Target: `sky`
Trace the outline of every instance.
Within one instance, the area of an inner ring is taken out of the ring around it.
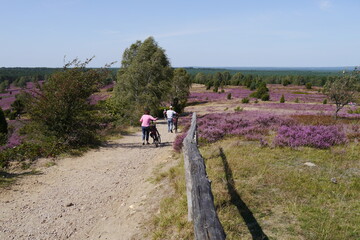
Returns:
[[[354,0],[191,0],[39,0],[0,0],[0,67],[62,67],[65,63],[77,58],[83,61],[95,55],[88,67],[102,67],[109,63],[117,61],[112,67],[120,67],[122,55],[125,49],[138,40],[142,41],[151,36],[166,53],[173,67],[335,67],[360,65],[360,0]]]

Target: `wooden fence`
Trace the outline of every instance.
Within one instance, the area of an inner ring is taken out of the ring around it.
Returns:
[[[214,204],[213,196],[211,190],[211,183],[207,176],[205,163],[197,147],[197,134],[196,113],[193,113],[191,125],[186,137],[183,142],[183,148],[185,171],[187,195],[188,207],[188,220],[193,222],[194,226],[195,238],[197,240],[222,240],[226,238],[226,236],[222,226],[218,218]]]

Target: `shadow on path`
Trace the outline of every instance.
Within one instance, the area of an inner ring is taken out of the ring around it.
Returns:
[[[0,171],[0,177],[5,178],[12,178],[25,176],[32,175],[42,175],[43,173],[39,171],[31,171],[20,173],[9,173],[4,171]]]
[[[16,181],[16,180],[25,176],[36,175],[42,175],[43,173],[39,171],[30,171],[19,173],[11,173],[4,171],[0,171],[0,188],[8,189],[8,187],[10,187],[12,183]]]
[[[248,207],[247,206],[242,200],[240,196],[235,187],[232,171],[229,166],[226,156],[222,148],[220,148],[220,156],[223,162],[224,168],[226,175],[227,185],[228,191],[231,197],[231,203],[235,205],[237,208],[240,214],[244,220],[254,240],[268,240],[268,238],[262,230],[261,226],[259,224]]]
[[[143,146],[141,142],[137,143],[108,143],[103,146],[103,147],[108,148],[127,148],[132,149],[139,148],[137,149],[150,148],[156,148],[155,144],[151,143],[147,145],[148,144],[144,145]],[[172,146],[172,142],[163,142],[161,143],[160,143],[159,147]]]

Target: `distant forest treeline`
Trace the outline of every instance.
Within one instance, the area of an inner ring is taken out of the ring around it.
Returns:
[[[0,70],[0,92],[2,92],[6,89],[10,87],[10,84],[14,84],[17,87],[25,87],[27,82],[42,81],[47,79],[51,75],[56,72],[60,71],[64,68],[47,68],[43,67],[35,68],[26,68],[20,67],[8,68],[2,67]],[[111,77],[110,75],[107,81],[115,79],[116,73],[118,70],[118,68],[110,68]]]
[[[258,70],[244,69],[218,68],[197,68],[189,67],[184,69],[190,74],[193,83],[198,83],[211,86],[219,84],[222,85],[248,85],[252,82],[258,82],[260,81],[271,84],[281,84],[286,85],[290,84],[303,85],[310,83],[315,86],[323,86],[327,80],[334,78],[341,75],[341,71],[330,70],[326,69],[322,70],[306,69],[301,70],[279,69],[270,70],[266,68]],[[0,70],[0,91],[3,91],[8,88],[12,83],[18,87],[22,87],[26,86],[26,82],[46,80],[52,73],[63,70],[60,68],[47,68],[43,67],[39,68],[24,68],[20,67],[12,68],[5,68],[3,66]],[[118,68],[110,68],[111,76],[109,76],[108,80],[115,80],[115,78]]]
[[[322,86],[329,80],[336,78],[341,75],[342,71],[332,70],[334,71],[326,70],[316,70],[310,69],[298,70],[276,69],[272,70],[266,69],[260,70],[234,69],[222,68],[224,69],[210,68],[185,68],[191,76],[193,83],[198,83],[207,85],[209,87],[227,85],[243,85],[247,86],[253,83],[264,82],[268,84],[277,84],[290,85],[288,84],[303,85],[309,83],[314,86]]]

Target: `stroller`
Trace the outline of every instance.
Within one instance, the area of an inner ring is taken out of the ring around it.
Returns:
[[[150,136],[153,140],[153,142],[156,146],[157,148],[160,145],[161,141],[161,137],[156,127],[156,124],[153,122],[152,121],[150,127],[149,125],[149,130]]]

